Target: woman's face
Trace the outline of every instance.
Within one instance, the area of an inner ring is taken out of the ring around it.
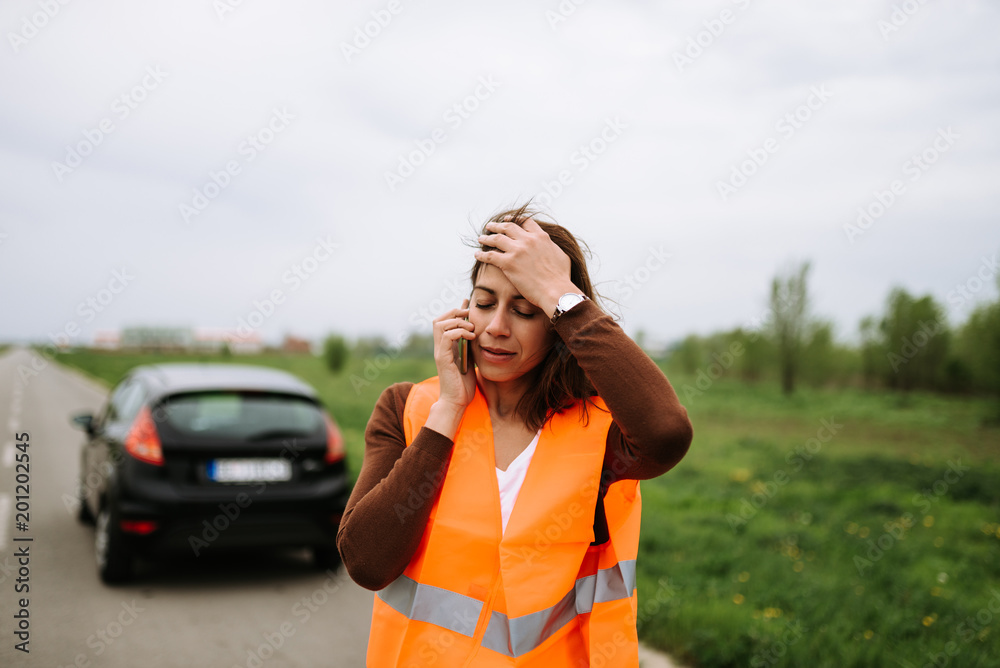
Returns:
[[[485,379],[496,382],[515,380],[533,369],[544,359],[556,336],[545,313],[522,297],[500,269],[487,263],[480,272],[471,297],[469,319],[474,325],[476,336],[470,347],[476,365]]]

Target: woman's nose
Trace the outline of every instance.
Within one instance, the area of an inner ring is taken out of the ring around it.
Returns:
[[[488,333],[493,336],[509,336],[509,325],[506,314],[503,310],[498,308],[494,313],[485,330]]]

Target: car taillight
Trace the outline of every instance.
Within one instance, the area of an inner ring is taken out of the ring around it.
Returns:
[[[135,419],[125,439],[124,446],[126,451],[139,460],[156,465],[163,465],[164,462],[161,445],[151,413],[148,407],[144,406]]]
[[[150,520],[122,520],[120,523],[120,528],[123,532],[141,535],[148,535],[158,529],[158,522]]]
[[[343,437],[337,425],[329,416],[324,413],[324,419],[326,427],[327,441],[327,449],[325,459],[326,463],[333,463],[342,460],[345,456],[345,451]]]

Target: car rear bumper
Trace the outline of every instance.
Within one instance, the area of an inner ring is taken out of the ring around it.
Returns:
[[[350,490],[345,476],[339,480],[324,480],[322,485],[283,489],[279,486],[224,486],[178,495],[175,489],[165,487],[146,495],[120,494],[117,500],[120,522],[141,521],[155,523],[155,529],[145,534],[125,532],[128,542],[137,550],[146,552],[185,551],[198,555],[207,550],[241,547],[333,545]]]
[[[150,554],[168,552],[184,552],[199,556],[208,551],[236,548],[261,547],[275,547],[328,546],[334,544],[339,520],[334,521],[320,517],[312,518],[296,515],[272,515],[244,516],[231,520],[225,515],[221,514],[208,519],[190,518],[165,520],[154,533],[143,536],[130,536],[129,541],[138,551]]]

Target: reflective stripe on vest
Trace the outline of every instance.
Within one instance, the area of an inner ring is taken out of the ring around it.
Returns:
[[[524,616],[510,619],[504,614],[493,611],[482,642],[482,646],[507,656],[518,657],[533,650],[578,615],[591,612],[594,604],[630,598],[636,587],[636,560],[627,560],[577,580],[574,589],[570,591],[555,606]],[[378,597],[395,610],[409,619],[434,624],[471,638],[483,606],[482,602],[452,591],[416,582],[404,574],[378,593]]]

